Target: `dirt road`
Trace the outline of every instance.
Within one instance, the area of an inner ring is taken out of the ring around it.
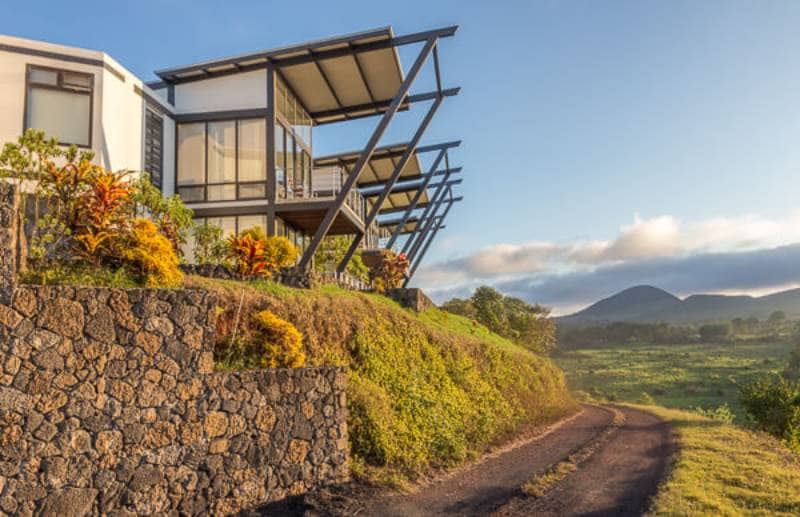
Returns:
[[[611,408],[586,405],[581,413],[542,435],[476,463],[434,483],[420,488],[416,493],[383,495],[333,494],[331,498],[312,498],[290,509],[285,506],[261,509],[260,515],[371,515],[392,516],[473,515],[639,515],[645,510],[650,499],[667,470],[674,447],[669,426],[651,414],[629,408]],[[538,498],[525,495],[520,487],[535,476],[545,474],[560,461],[581,455],[585,457],[576,468]],[[620,426],[619,412],[625,417]],[[612,424],[616,413],[618,426]]]

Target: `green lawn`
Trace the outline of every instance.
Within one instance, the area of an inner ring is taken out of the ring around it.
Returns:
[[[748,344],[726,345],[695,344],[691,345],[625,345],[560,352],[554,359],[565,371],[570,387],[577,392],[583,392],[595,399],[641,403],[653,403],[670,408],[691,408],[700,407],[711,409],[727,403],[737,416],[741,416],[738,398],[738,386],[766,373],[782,371],[788,360],[789,353],[793,346],[789,344]]]

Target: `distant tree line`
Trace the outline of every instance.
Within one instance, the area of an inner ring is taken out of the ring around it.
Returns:
[[[572,324],[559,325],[557,333],[559,348],[585,348],[628,343],[633,344],[670,344],[713,343],[773,342],[790,340],[800,337],[800,323],[789,320],[782,311],[774,311],[765,321],[754,318],[735,318],[726,322],[711,322],[700,325],[676,325],[663,322],[648,323],[638,322],[618,322],[588,325]]]
[[[537,353],[547,353],[555,347],[556,339],[556,328],[548,309],[537,304],[531,305],[520,299],[507,296],[488,286],[483,286],[476,289],[471,297],[466,299],[455,298],[440,306],[443,310],[469,318],[485,326],[493,332]]]

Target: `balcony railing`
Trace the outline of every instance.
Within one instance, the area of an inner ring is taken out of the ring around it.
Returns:
[[[347,176],[340,167],[313,168],[310,194],[304,199],[331,199],[337,196],[341,190],[344,182]],[[363,221],[366,217],[367,207],[365,197],[354,187],[348,194],[345,200],[345,204],[356,214],[359,220]]]

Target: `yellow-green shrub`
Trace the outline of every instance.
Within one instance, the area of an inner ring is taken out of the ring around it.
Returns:
[[[257,338],[261,342],[260,363],[262,367],[277,368],[281,367],[288,368],[299,368],[305,365],[305,355],[302,344],[302,335],[293,324],[278,317],[266,309],[255,315],[254,319],[259,332]]]
[[[161,233],[152,221],[142,218],[138,218],[133,221],[131,232],[128,241],[121,247],[121,255],[127,261],[135,265],[144,278],[146,287],[175,287],[180,286],[183,280],[183,274],[179,267],[179,259],[170,241]]]

